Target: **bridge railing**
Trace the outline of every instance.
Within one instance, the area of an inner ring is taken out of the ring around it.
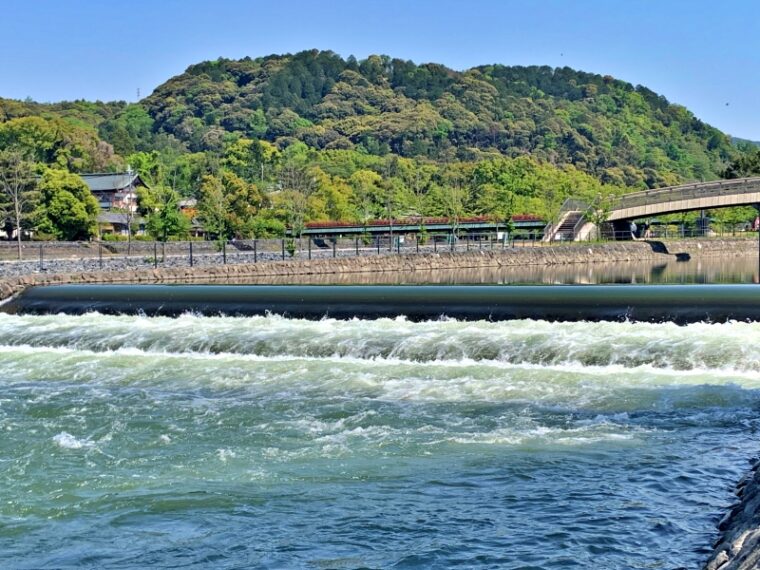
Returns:
[[[580,211],[585,212],[589,207],[588,203],[582,200],[573,198],[567,198],[563,203],[560,209],[560,213],[575,211]]]
[[[612,210],[619,210],[677,201],[712,197],[724,194],[732,194],[736,195],[760,192],[760,178],[744,178],[742,179],[723,180],[670,187],[628,194],[620,197],[613,205]]]

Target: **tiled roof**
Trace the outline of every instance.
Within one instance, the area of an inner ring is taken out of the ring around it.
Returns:
[[[136,187],[145,185],[137,173],[121,172],[123,173],[100,173],[82,174],[80,175],[87,184],[92,192],[120,190],[126,188],[131,184]]]

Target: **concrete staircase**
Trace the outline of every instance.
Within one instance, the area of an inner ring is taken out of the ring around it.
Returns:
[[[557,224],[551,227],[549,231],[545,233],[544,241],[574,241],[576,237],[575,233],[576,227],[582,219],[584,214],[580,211],[573,210],[564,213]]]

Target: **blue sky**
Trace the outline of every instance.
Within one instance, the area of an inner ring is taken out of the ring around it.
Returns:
[[[458,70],[485,63],[566,65],[578,69],[605,74],[648,87],[691,109],[698,117],[735,136],[760,140],[760,32],[760,2],[756,0],[573,0],[429,0],[318,0],[247,0],[1,0],[4,24],[0,39],[0,96],[48,101],[67,99],[136,100],[138,87],[143,96],[190,64],[220,56],[235,58],[320,48],[361,58],[376,52],[419,62],[439,62]]]

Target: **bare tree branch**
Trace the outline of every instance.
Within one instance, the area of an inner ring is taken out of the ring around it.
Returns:
[[[18,259],[22,260],[22,235],[24,224],[31,216],[39,197],[36,187],[36,180],[32,163],[23,152],[13,149],[0,151],[0,212],[12,225],[16,235]],[[9,239],[13,236],[9,235]]]

